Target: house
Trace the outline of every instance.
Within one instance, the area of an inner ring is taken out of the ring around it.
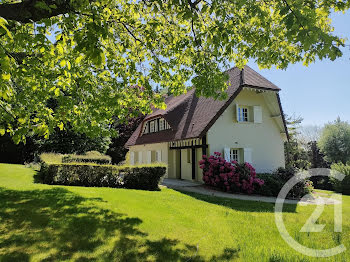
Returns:
[[[197,163],[202,159],[202,155],[210,155],[216,152],[221,152],[227,161],[235,160],[239,162],[249,162],[254,166],[257,172],[269,172],[285,166],[284,149],[284,141],[288,140],[288,135],[279,96],[279,88],[246,65],[243,69],[233,68],[227,71],[229,78],[228,98],[224,101],[201,97],[196,97],[194,89],[182,95],[175,97],[171,96],[166,99],[167,108],[163,110],[158,109],[146,117],[129,139],[125,146],[129,149],[131,165],[155,162],[165,162],[168,166],[167,177],[191,180],[202,181],[202,171]]]

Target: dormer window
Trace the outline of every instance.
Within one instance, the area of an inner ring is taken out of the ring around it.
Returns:
[[[160,118],[159,121],[159,131],[161,131],[165,129],[165,120],[162,118]]]
[[[156,132],[155,131],[155,123],[156,122],[152,121],[150,123],[150,133]]]
[[[165,130],[170,129],[170,126],[164,118],[156,118],[145,122],[144,125],[143,129],[142,134],[145,134],[152,133]]]
[[[147,134],[148,132],[148,123],[145,123],[143,129],[143,134]]]

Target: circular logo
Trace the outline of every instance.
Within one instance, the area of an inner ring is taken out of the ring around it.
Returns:
[[[290,190],[298,183],[315,176],[324,176],[331,177],[340,181],[344,179],[345,175],[333,170],[319,168],[317,169],[311,169],[307,171],[300,172],[287,181],[287,182],[280,191],[275,203],[275,223],[282,237],[288,244],[291,247],[297,251],[305,255],[315,257],[330,257],[341,253],[345,251],[346,247],[342,244],[332,248],[326,249],[315,249],[304,246],[291,237],[286,228],[284,223],[282,214],[283,212],[283,205]],[[314,223],[322,213],[325,203],[325,199],[321,198],[313,202],[316,206],[315,210],[300,231],[301,232],[321,232],[325,225],[319,225]],[[341,232],[342,228],[342,198],[341,194],[334,194],[327,200],[334,205],[334,232]],[[304,196],[302,200],[310,199],[310,195]]]

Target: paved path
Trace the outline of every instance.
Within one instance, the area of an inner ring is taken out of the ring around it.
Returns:
[[[164,179],[161,185],[180,191],[196,193],[204,195],[233,199],[253,201],[266,202],[271,203],[275,203],[277,198],[273,197],[260,196],[256,195],[251,195],[235,194],[214,190],[205,186],[201,183],[192,181],[181,180],[177,179]],[[313,198],[305,200],[294,200],[286,199],[283,203],[290,204],[313,205],[317,204],[322,200],[326,205],[339,204],[339,201],[317,195],[316,198]]]

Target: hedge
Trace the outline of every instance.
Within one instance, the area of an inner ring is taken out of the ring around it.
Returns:
[[[337,179],[333,177],[330,178],[330,182],[331,182],[334,188],[334,189],[337,193],[341,193],[346,195],[350,195],[350,165],[345,165],[341,163],[337,164],[332,164],[331,169],[332,171],[336,171],[344,175],[346,175],[345,176],[342,181],[340,181]]]
[[[150,190],[159,190],[158,186],[161,178],[166,173],[166,166],[161,164],[155,165],[131,166],[100,165],[88,163],[68,163],[54,164],[42,163],[41,168],[36,178],[42,183],[56,185],[78,186],[97,187],[107,187],[124,188]]]
[[[75,156],[67,155],[63,157],[62,158],[62,163],[94,163],[102,165],[106,165],[111,164],[111,159],[103,158],[90,158],[86,156],[82,156],[78,155]]]

